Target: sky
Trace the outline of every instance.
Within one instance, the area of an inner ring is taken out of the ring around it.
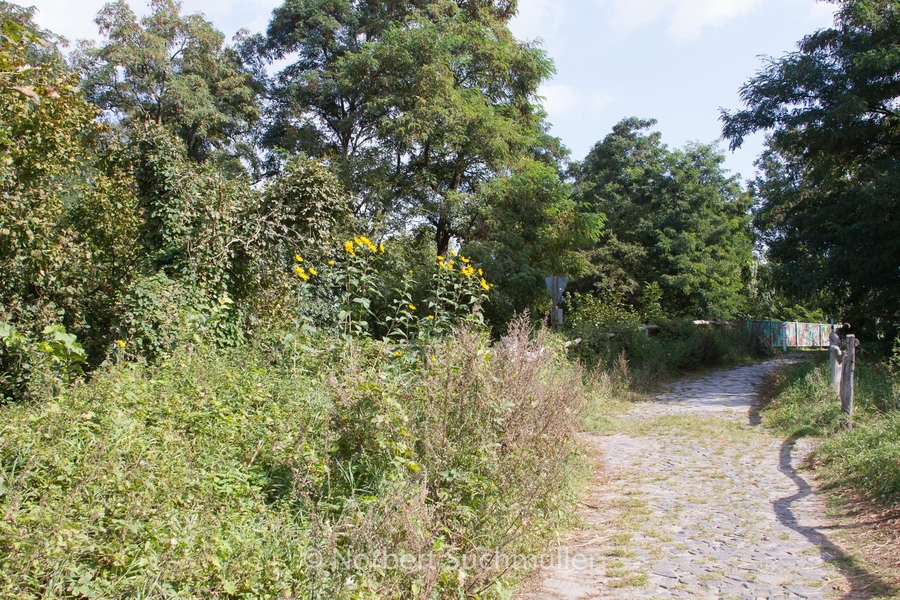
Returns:
[[[832,24],[834,4],[810,0],[519,0],[519,13],[510,25],[514,34],[522,40],[538,40],[556,64],[556,75],[540,89],[552,131],[571,151],[571,160],[580,160],[625,117],[655,118],[664,143],[679,148],[690,142],[714,143],[721,137],[720,109],[740,109],[739,88],[764,66],[763,57],[778,57],[796,49],[796,43],[805,35]],[[201,12],[230,38],[240,29],[264,31],[272,11],[283,0],[182,0],[185,13]],[[105,0],[20,0],[39,9],[35,19],[42,26],[71,40],[99,37],[93,19]],[[762,134],[749,137],[742,148],[732,154],[722,142],[727,168],[744,179],[754,176],[753,162],[762,150]],[[138,14],[147,14],[146,0],[128,0]]]

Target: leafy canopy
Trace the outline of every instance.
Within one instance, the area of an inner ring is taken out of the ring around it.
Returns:
[[[749,201],[734,177],[729,177],[723,166],[724,157],[713,145],[691,144],[681,150],[671,150],[662,143],[659,132],[648,132],[656,121],[631,118],[616,124],[612,133],[594,147],[583,162],[573,166],[576,199],[592,205],[594,211],[607,217],[605,236],[592,253],[594,287],[607,295],[636,299],[648,285],[658,285],[662,292],[661,307],[671,316],[728,317],[740,313],[743,308],[744,272],[751,262],[752,238],[749,228]]]
[[[502,3],[436,1],[401,3],[330,3],[290,0],[277,10],[267,35],[266,50],[275,58],[296,52],[299,59],[280,74],[276,88],[277,112],[268,140],[275,146],[330,158],[342,173],[342,181],[359,197],[358,212],[391,219],[395,229],[403,230],[412,222],[425,223],[432,230],[438,253],[445,253],[453,238],[465,239],[474,223],[477,186],[504,171],[544,142],[542,110],[532,101],[541,82],[552,73],[552,63],[538,47],[516,41],[506,25],[515,7]]]
[[[844,0],[839,3],[834,25],[802,38],[797,51],[771,61],[741,88],[741,96],[747,108],[734,112],[723,111],[723,131],[733,147],[740,146],[745,136],[756,131],[768,131],[768,152],[759,160],[763,173],[755,185],[758,202],[756,220],[783,288],[798,299],[823,298],[828,307],[845,313],[845,318],[900,320],[896,299],[900,293],[900,239],[896,234],[900,224],[896,196],[900,174],[897,149],[900,144],[900,117],[897,100],[900,95],[900,7],[891,0]]]
[[[88,41],[81,43],[75,62],[84,74],[84,88],[89,99],[105,110],[112,121],[150,121],[164,125],[184,141],[192,159],[199,160],[215,149],[229,146],[259,118],[259,106],[252,78],[236,50],[224,45],[224,36],[199,14],[182,16],[181,3],[174,0],[150,0],[151,14],[139,20],[125,0],[105,4],[95,20],[105,40],[99,47]]]

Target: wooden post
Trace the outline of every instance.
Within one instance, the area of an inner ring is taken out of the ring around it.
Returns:
[[[842,369],[841,394],[841,409],[849,418],[850,425],[852,428],[852,423],[854,403],[854,383],[856,356],[856,349],[858,342],[854,335],[847,335],[847,350],[843,360]]]
[[[836,394],[841,395],[842,366],[842,351],[840,347],[840,338],[833,330],[829,336],[829,348],[831,372],[831,384]]]

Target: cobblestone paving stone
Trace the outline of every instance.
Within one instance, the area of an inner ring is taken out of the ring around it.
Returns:
[[[604,473],[581,506],[585,528],[557,550],[552,565],[540,570],[528,590],[514,597],[518,600],[551,599],[737,598],[741,599],[822,598],[865,598],[832,562],[842,551],[828,540],[824,505],[798,469],[810,447],[801,440],[794,445],[771,436],[753,425],[753,406],[761,386],[782,361],[730,369],[679,382],[652,401],[639,403],[623,418],[626,434],[587,437],[590,445],[599,453]]]

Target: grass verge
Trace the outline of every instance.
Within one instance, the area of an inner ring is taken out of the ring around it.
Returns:
[[[820,479],[834,486],[851,488],[874,500],[889,504],[900,502],[900,395],[900,382],[885,365],[860,362],[857,369],[854,420],[852,430],[840,409],[840,400],[830,386],[825,355],[820,355],[810,361],[789,366],[778,374],[775,384],[776,393],[763,412],[763,423],[788,436],[812,436],[822,438],[813,455]]]
[[[833,533],[856,555],[864,557],[870,578],[881,591],[900,588],[900,404],[900,381],[887,365],[860,361],[857,366],[854,420],[852,430],[840,409],[840,400],[830,386],[827,356],[823,354],[810,361],[789,366],[777,374],[772,397],[762,412],[763,424],[789,437],[808,436],[820,439],[809,460],[818,480],[831,499],[830,516],[837,522]]]

